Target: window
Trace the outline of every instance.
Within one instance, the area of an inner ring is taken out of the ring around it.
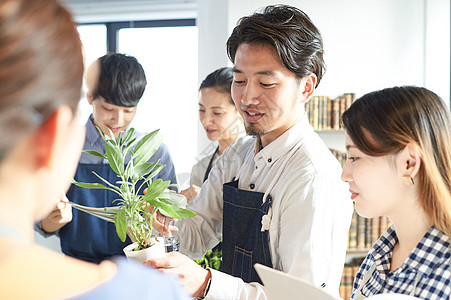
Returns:
[[[189,178],[189,174],[195,161],[197,146],[197,125],[198,120],[197,105],[198,74],[197,28],[194,24],[194,20],[179,20],[124,22],[101,24],[88,24],[78,26],[83,46],[86,67],[99,57],[108,52],[117,52],[135,56],[142,65],[145,71],[148,83],[144,94],[138,106],[138,111],[132,124],[138,131],[149,132],[159,128],[163,141],[168,147],[173,159],[177,174],[179,185],[183,185]],[[80,104],[81,122],[85,123],[92,110],[86,99],[82,99]]]

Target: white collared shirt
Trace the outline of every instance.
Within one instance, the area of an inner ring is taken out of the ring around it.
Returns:
[[[199,216],[177,222],[181,243],[181,252],[193,258],[199,258],[220,240],[222,234],[223,184],[239,178],[239,189],[271,194],[273,200],[269,236],[272,263],[274,268],[299,277],[319,287],[322,283],[326,283],[326,289],[331,292],[337,294],[344,263],[347,244],[347,237],[352,214],[352,203],[347,185],[341,181],[341,167],[319,136],[314,131],[305,115],[298,123],[260,151],[257,138],[247,137],[241,139],[229,146],[213,167],[197,198],[191,203],[190,208],[197,212]],[[260,283],[244,283],[241,279],[213,270],[211,286],[206,299],[267,299]]]
[[[213,155],[214,155],[214,157],[212,163],[212,167],[218,159],[220,157],[219,156],[216,152],[204,157],[195,164],[192,169],[190,179],[190,185],[195,185],[199,187],[202,186],[206,171],[211,160]]]

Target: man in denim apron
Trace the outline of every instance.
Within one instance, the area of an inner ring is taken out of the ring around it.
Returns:
[[[228,54],[233,64],[234,80],[232,84],[232,99],[243,118],[248,136],[229,146],[213,167],[198,196],[189,207],[199,214],[193,219],[179,221],[175,225],[179,228],[180,252],[192,258],[200,257],[204,252],[213,247],[223,238],[223,257],[222,272],[200,268],[181,253],[171,253],[166,258],[145,261],[150,265],[178,275],[187,289],[193,296],[208,299],[267,299],[260,280],[253,267],[256,262],[300,277],[318,286],[325,284],[330,291],[337,293],[345,256],[347,235],[352,213],[352,206],[346,186],[340,182],[341,168],[339,164],[310,125],[304,107],[312,95],[324,72],[322,39],[318,30],[304,13],[296,8],[284,5],[267,6],[263,11],[241,19],[226,43]],[[155,220],[155,227],[161,232],[168,234],[173,228],[166,228]]]
[[[141,65],[135,57],[122,54],[115,53],[106,55],[101,57],[89,67],[86,73],[87,99],[93,108],[93,113],[89,118],[86,124],[86,136],[83,149],[96,151],[104,154],[105,142],[101,137],[96,126],[101,130],[103,134],[108,135],[110,130],[117,137],[120,132],[126,132],[136,113],[137,105],[143,94],[147,83],[144,71]],[[127,238],[123,243],[117,235],[114,224],[77,210],[71,210],[71,205],[60,202],[57,209],[35,226],[44,236],[57,232],[60,236],[62,252],[67,255],[87,261],[97,263],[114,255],[123,255],[123,248],[132,242]],[[107,160],[87,153],[82,153],[74,178],[78,182],[95,182],[99,180],[93,172],[110,182],[117,182],[117,175],[108,164]],[[67,193],[67,198],[75,203],[91,207],[106,207],[116,205],[112,202],[117,198],[116,194],[107,190],[85,189],[72,185]],[[166,166],[156,177],[176,183],[175,172],[171,157],[166,145],[162,144],[158,150],[150,159]]]

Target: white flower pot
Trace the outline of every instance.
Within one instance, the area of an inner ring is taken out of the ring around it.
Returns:
[[[164,241],[164,237],[159,237],[158,240],[152,237],[152,242],[155,244],[150,247],[142,250],[134,251],[133,249],[137,248],[138,244],[136,242],[125,247],[123,250],[128,260],[132,260],[142,264],[146,259],[156,258],[160,258],[165,257],[166,253],[165,252]]]

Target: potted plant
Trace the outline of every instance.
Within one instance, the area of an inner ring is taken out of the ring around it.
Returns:
[[[137,137],[134,129],[130,128],[125,134],[120,133],[116,139],[110,130],[110,135],[104,135],[98,127],[97,129],[105,142],[105,154],[90,150],[85,150],[84,152],[106,159],[113,171],[117,174],[118,178],[117,182],[110,182],[93,172],[101,181],[96,183],[72,182],[78,187],[93,189],[107,189],[117,194],[119,198],[115,200],[117,206],[102,209],[110,216],[104,219],[114,220],[116,232],[123,243],[128,233],[134,243],[124,248],[125,255],[130,259],[144,260],[150,258],[148,254],[144,254],[144,258],[140,258],[143,252],[157,252],[153,257],[164,255],[164,237],[153,234],[153,216],[158,212],[167,217],[177,219],[191,218],[197,214],[181,206],[187,203],[180,203],[179,195],[167,189],[172,186],[170,182],[159,179],[151,181],[165,166],[155,162],[148,161],[161,145],[162,137],[157,135],[159,130]],[[98,209],[88,212],[94,215],[102,217]],[[146,193],[142,192],[147,189]]]

